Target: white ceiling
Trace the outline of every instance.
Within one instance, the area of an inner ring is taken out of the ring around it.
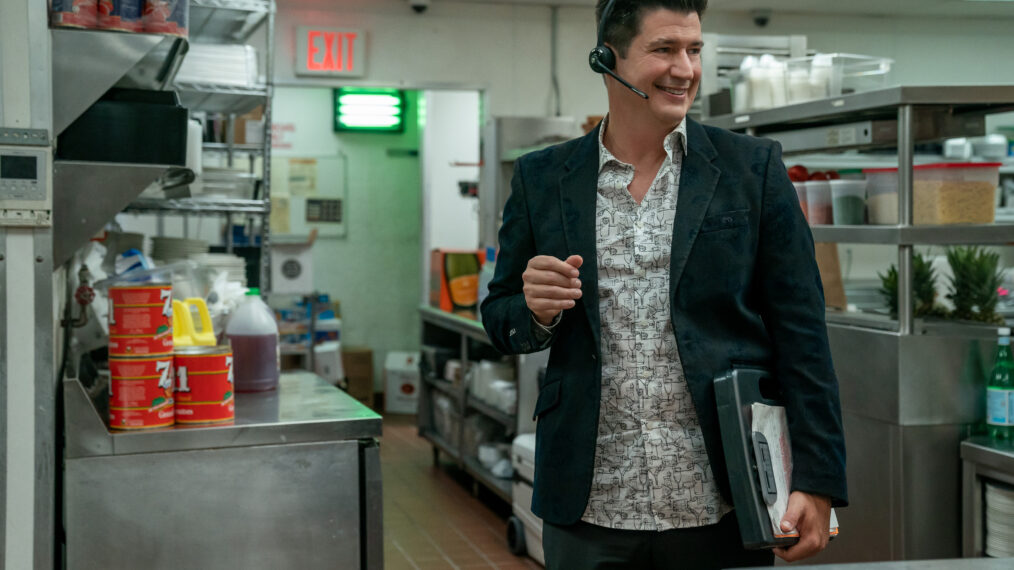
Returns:
[[[958,16],[969,17],[1014,17],[1014,1],[923,0],[710,0],[708,11],[732,12],[759,9],[770,9],[776,13],[844,14],[861,15],[894,15],[948,17]],[[460,2],[514,4],[564,5],[594,6],[597,0],[430,0],[434,3],[447,2]]]

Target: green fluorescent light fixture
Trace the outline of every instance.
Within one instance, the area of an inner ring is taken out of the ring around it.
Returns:
[[[402,90],[390,88],[374,88],[347,87],[334,89],[334,130],[349,132],[390,132],[399,133],[404,131],[405,99]]]

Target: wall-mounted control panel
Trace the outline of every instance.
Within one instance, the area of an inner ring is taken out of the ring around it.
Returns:
[[[47,147],[7,145],[0,145],[0,225],[9,226],[47,226],[51,224],[52,199],[51,166],[51,149]]]

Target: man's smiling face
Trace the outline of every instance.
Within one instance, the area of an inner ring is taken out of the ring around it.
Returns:
[[[658,8],[644,13],[641,20],[639,32],[632,40],[625,57],[617,57],[616,73],[649,95],[647,101],[610,79],[611,101],[637,113],[649,113],[654,120],[673,128],[681,122],[689,111],[698,90],[702,71],[700,56],[702,44],[701,22],[696,12],[682,13],[662,8]]]

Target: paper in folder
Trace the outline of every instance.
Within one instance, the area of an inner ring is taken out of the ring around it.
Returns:
[[[777,401],[761,394],[776,392],[768,389],[773,379],[768,371],[758,368],[735,368],[715,378],[715,391],[723,448],[727,464],[733,501],[744,546],[748,549],[761,549],[788,546],[798,541],[798,531],[786,533],[778,527],[786,510],[791,486],[792,458],[785,409]],[[838,534],[838,521],[832,508],[829,533],[832,539]]]

